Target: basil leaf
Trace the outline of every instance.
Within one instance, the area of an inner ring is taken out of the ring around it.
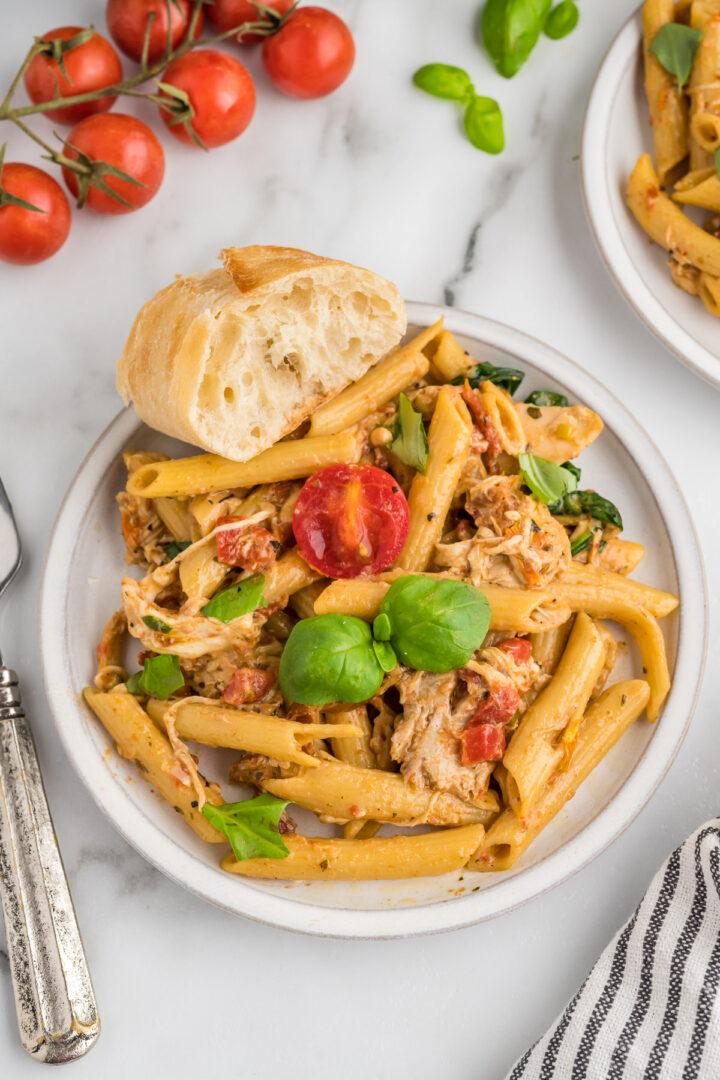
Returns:
[[[524,374],[521,370],[507,367],[499,367],[487,361],[476,365],[465,375],[458,376],[451,381],[453,385],[464,385],[466,378],[472,388],[478,388],[483,381],[489,381],[502,388],[512,395],[520,386],[524,378]]]
[[[434,672],[444,672],[463,667],[482,644],[489,626],[490,608],[486,597],[477,589],[467,583],[446,579],[439,579],[418,575],[409,575],[394,581],[384,598],[378,618],[387,617],[391,627],[391,643],[400,661],[410,668]]]
[[[416,86],[424,91],[440,98],[462,102],[470,101],[474,93],[474,88],[469,75],[463,69],[450,65],[439,63],[431,63],[419,68],[413,76],[413,81]]]
[[[174,541],[165,546],[165,552],[170,562],[181,552],[190,546],[191,541],[182,541],[180,542]]]
[[[483,42],[500,75],[507,78],[513,77],[528,59],[539,38],[552,6],[552,0],[487,0],[482,14],[481,27]]]
[[[263,592],[266,577],[262,574],[253,574],[217,594],[205,605],[200,610],[201,614],[215,618],[224,623],[232,621],[255,610],[264,603]]]
[[[524,403],[540,407],[554,406],[567,407],[569,402],[565,395],[555,392],[547,390],[537,390],[530,393]]]
[[[574,556],[580,553],[590,547],[595,530],[593,529],[589,529],[584,532],[578,537],[571,542],[570,547],[571,555]]]
[[[579,19],[579,11],[573,0],[561,0],[550,12],[544,24],[544,33],[553,40],[559,40],[569,35],[577,26]]]
[[[238,861],[259,857],[270,858],[286,858],[290,853],[278,830],[279,820],[288,803],[264,793],[254,798],[235,803],[216,806],[206,802],[202,809],[203,816],[229,840],[235,856]]]
[[[704,36],[703,32],[692,27],[677,23],[671,22],[663,24],[650,45],[650,52],[654,55],[665,70],[676,77],[679,89],[683,89],[690,75],[696,52],[700,42]]]
[[[429,453],[429,445],[421,413],[414,410],[409,400],[405,394],[401,393],[398,399],[398,417],[393,429],[393,438],[388,447],[401,461],[425,475]]]
[[[518,457],[518,461],[524,482],[536,498],[549,505],[557,503],[566,494],[575,490],[577,486],[577,479],[572,471],[544,459],[528,453],[521,453]]]
[[[612,524],[622,531],[623,527],[622,517],[617,507],[610,501],[592,491],[579,491],[575,490],[565,495],[549,507],[553,514],[563,514],[575,516],[586,514],[597,520]]]
[[[280,663],[278,677],[282,692],[293,702],[317,706],[337,702],[355,703],[367,700],[376,693],[383,679],[383,669],[374,651],[371,632],[367,623],[356,617],[332,614],[304,618],[294,626],[285,644]]]
[[[167,623],[153,615],[142,616],[143,623],[148,626],[151,630],[159,632],[164,634],[168,634],[172,631],[172,627]]]
[[[394,670],[397,665],[397,655],[389,642],[380,640],[373,640],[372,644],[373,650],[378,661],[384,672],[388,673]]]
[[[489,154],[498,154],[503,151],[505,143],[502,111],[497,101],[489,97],[476,95],[467,105],[464,115],[464,127],[469,140],[474,147]]]
[[[143,694],[165,700],[175,691],[185,684],[178,656],[174,654],[162,654],[157,656],[147,658],[144,662],[143,671],[135,674],[127,681],[126,686],[129,693],[138,694]]]

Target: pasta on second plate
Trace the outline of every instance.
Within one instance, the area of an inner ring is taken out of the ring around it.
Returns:
[[[642,712],[656,719],[670,684],[661,620],[678,605],[674,596],[628,578],[643,556],[642,545],[621,539],[622,517],[610,499],[582,485],[575,459],[603,430],[598,415],[552,391],[535,391],[522,403],[514,400],[523,372],[473,360],[439,322],[392,352],[366,375],[321,407],[300,430],[244,464],[206,455],[178,460],[140,451],[127,454],[128,488],[118,496],[128,561],[144,573],[121,581],[122,608],[111,617],[98,647],[98,673],[84,697],[117,745],[203,841],[233,846],[220,865],[230,873],[271,878],[320,880],[425,876],[467,868],[482,872],[509,868]],[[202,775],[187,743],[234,749],[230,781],[254,786],[260,795],[228,805],[218,784]],[[643,677],[609,685],[619,645],[605,619],[620,624],[635,638],[642,658]],[[288,805],[310,810],[337,830],[334,837],[297,835]],[[141,642],[140,670],[131,676],[122,665],[127,634]],[[387,826],[402,827],[402,834],[378,835]]]

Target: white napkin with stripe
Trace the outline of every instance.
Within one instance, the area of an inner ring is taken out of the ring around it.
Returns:
[[[705,823],[673,852],[653,880],[636,912],[609,944],[579,990],[544,1036],[517,1061],[506,1080],[720,1080],[720,817]]]

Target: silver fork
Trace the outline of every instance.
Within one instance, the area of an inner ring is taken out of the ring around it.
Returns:
[[[4,666],[0,655],[0,894],[5,922],[9,962],[22,1044],[30,1056],[39,1061],[58,1064],[80,1058],[95,1042],[101,1029],[89,971],[40,773],[39,764],[28,720],[24,717],[16,673]],[[21,563],[20,540],[9,500],[0,480],[0,595],[15,575]]]

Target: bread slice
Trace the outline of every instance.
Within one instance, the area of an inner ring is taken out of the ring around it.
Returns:
[[[140,417],[151,427],[237,462],[248,460],[294,430],[317,406],[360,377],[399,340],[407,328],[404,303],[395,285],[367,270],[290,248],[254,246],[222,251],[223,268],[176,279],[141,308],[116,369],[118,389],[126,403],[132,400]]]

